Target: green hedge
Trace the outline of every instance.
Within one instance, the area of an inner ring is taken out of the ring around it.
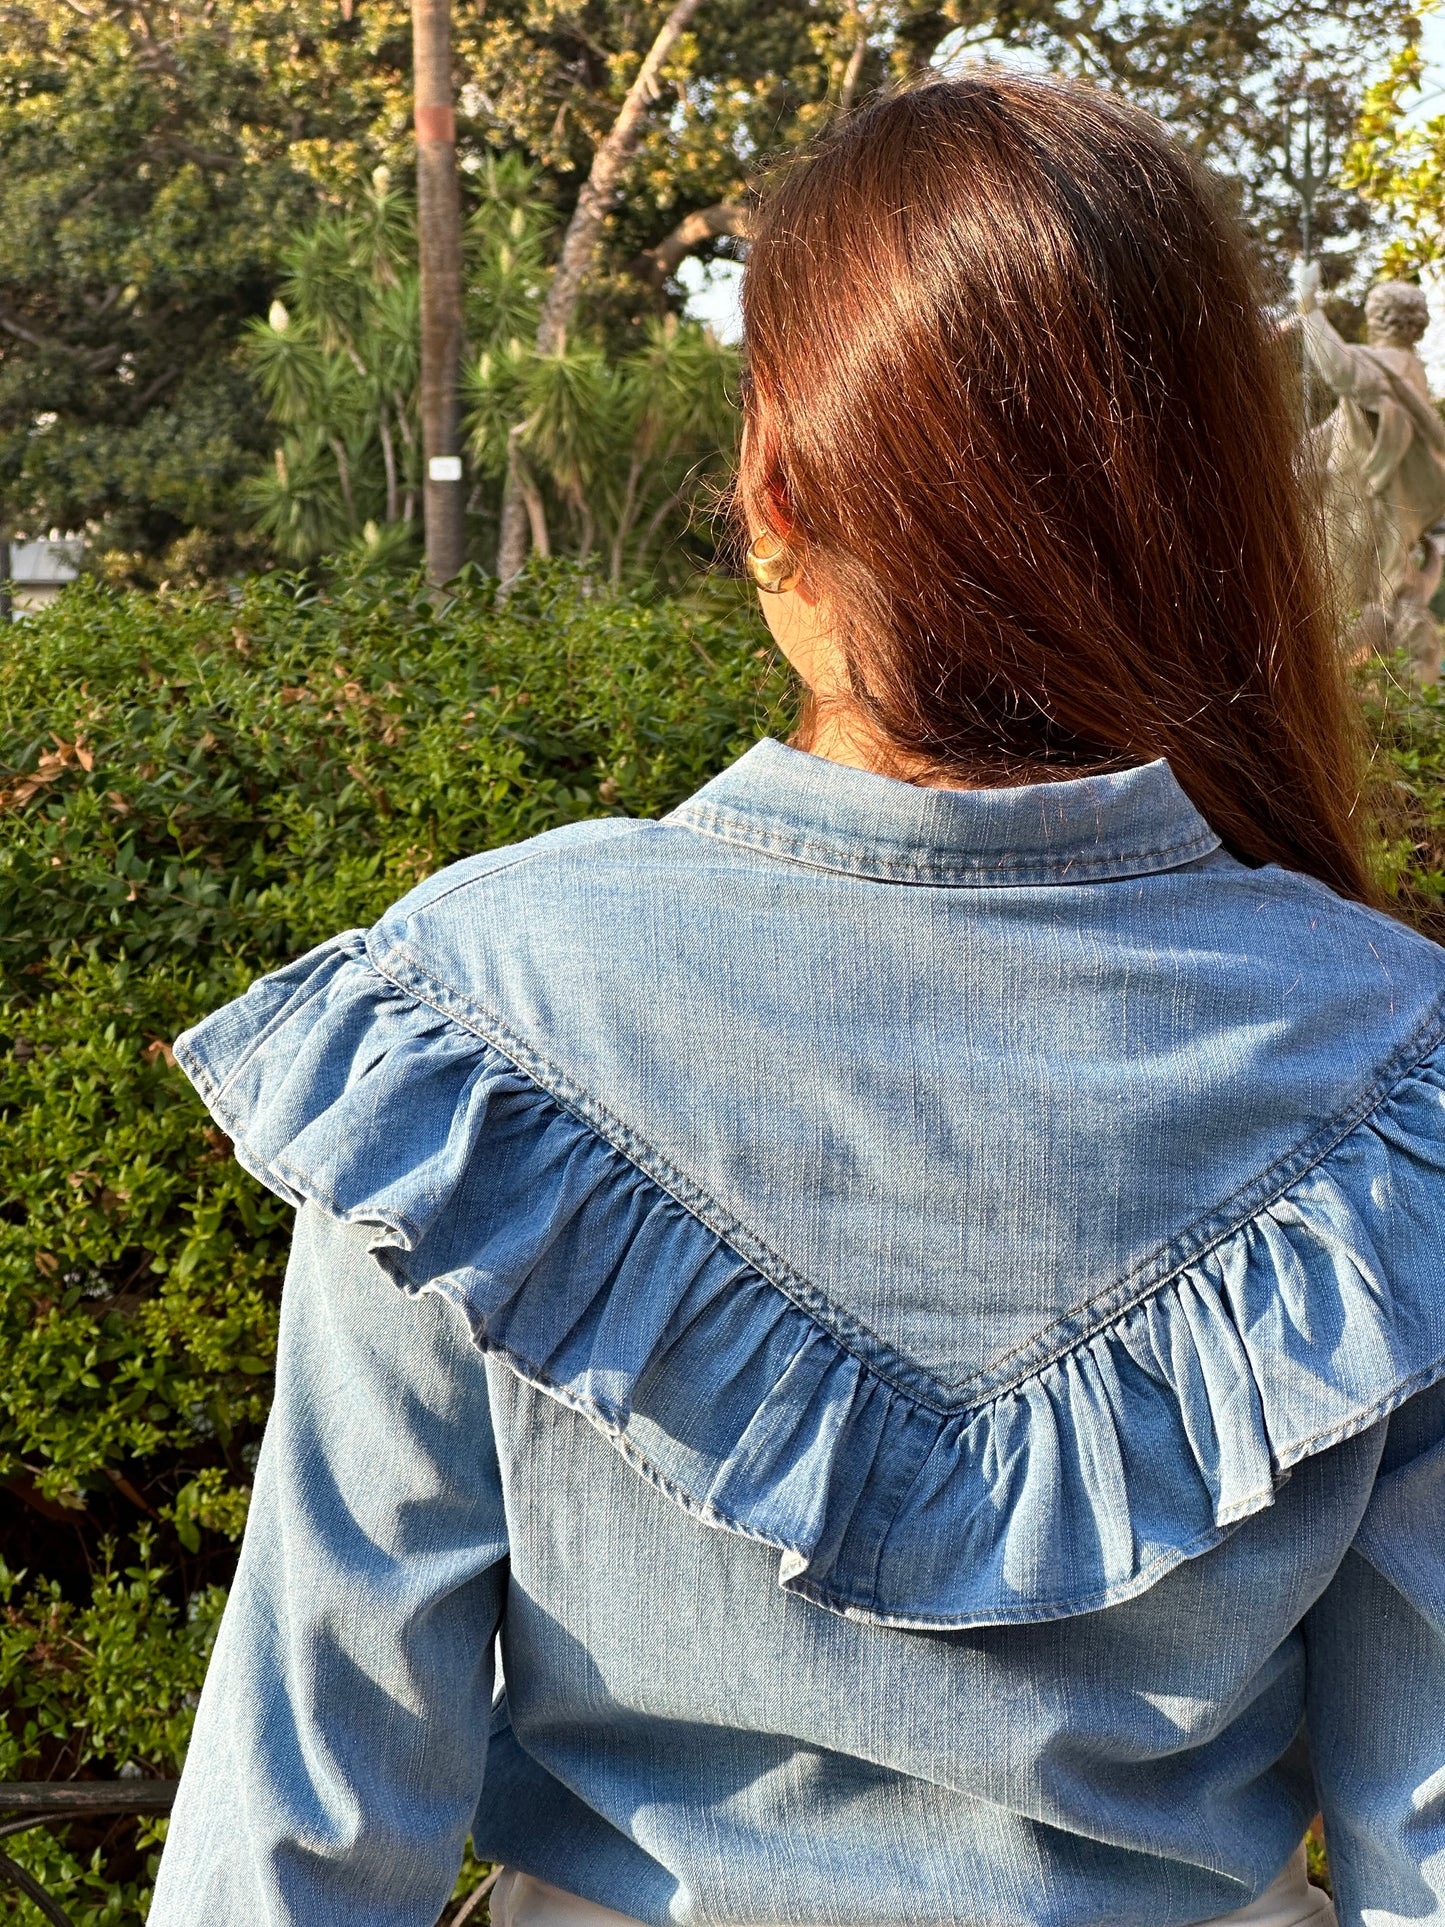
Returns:
[[[415,585],[364,584],[325,595],[285,579],[256,580],[238,599],[116,597],[82,584],[11,634],[0,662],[0,1360],[0,1779],[176,1772],[229,1576],[267,1401],[289,1212],[241,1172],[168,1056],[175,1033],[258,974],[344,927],[367,923],[418,879],[456,857],[590,815],[659,813],[698,785],[778,717],[784,685],[764,634],[735,598],[688,607],[598,596],[575,571],[540,569],[499,614],[486,581],[469,582],[440,610]],[[85,1924],[142,1918],[156,1832],[121,1820],[6,1843]]]
[[[176,1772],[224,1596],[267,1401],[289,1213],[242,1173],[167,1055],[170,1038],[257,974],[342,928],[369,921],[416,880],[452,858],[584,816],[663,811],[781,717],[784,683],[756,620],[722,597],[715,610],[597,596],[574,571],[542,568],[500,614],[486,582],[469,582],[439,611],[412,585],[363,585],[325,595],[281,578],[255,581],[239,599],[113,597],[83,584],[8,636],[0,660],[0,1619],[0,1779]],[[1378,676],[1365,688],[1392,825],[1380,861],[1412,916],[1445,935],[1445,699]],[[7,1842],[87,1927],[142,1918],[157,1830],[120,1820]]]

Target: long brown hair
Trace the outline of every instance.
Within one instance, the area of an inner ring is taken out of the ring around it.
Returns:
[[[1251,258],[1205,174],[1148,117],[1089,87],[989,72],[899,93],[848,119],[820,148],[786,168],[761,202],[744,283],[747,424],[737,498],[746,518],[787,538],[836,619],[854,703],[907,769],[990,782],[1037,780],[1167,756],[1187,793],[1239,857],[1306,870],[1349,896],[1372,901],[1358,731],[1324,585],[1315,525],[1296,473],[1299,426],[1287,392],[1285,350],[1264,316]]]

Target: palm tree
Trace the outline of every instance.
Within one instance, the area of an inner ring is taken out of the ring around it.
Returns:
[[[538,191],[537,174],[515,155],[493,157],[477,178],[478,200],[464,236],[465,325],[476,347],[462,373],[463,432],[477,481],[476,506],[496,505],[509,474],[524,504],[533,548],[591,558],[614,584],[639,578],[658,566],[663,536],[679,534],[717,485],[731,454],[736,418],[730,399],[738,358],[697,325],[670,317],[648,323],[637,346],[618,356],[579,331],[544,352],[536,347],[539,318],[550,289],[556,216]],[[290,244],[280,298],[248,331],[248,352],[280,436],[273,461],[250,490],[258,521],[282,555],[297,562],[350,549],[374,563],[408,554],[423,486],[420,298],[411,212],[381,169],[355,207],[319,216]]]
[[[556,519],[567,522],[573,552],[584,558],[601,552],[613,584],[642,575],[663,529],[679,530],[716,485],[733,449],[737,416],[729,395],[738,374],[737,356],[702,328],[672,316],[648,323],[640,347],[611,359],[600,342],[563,334],[549,350],[537,345],[553,282],[547,264],[556,216],[536,191],[536,174],[514,156],[489,162],[482,199],[468,236],[469,334],[480,346],[463,371],[462,389],[468,450],[480,473],[513,486],[526,510],[532,548],[552,554]]]
[[[457,384],[463,348],[462,240],[455,121],[452,100],[450,0],[412,0],[417,159],[422,428],[425,459],[425,529],[428,576],[438,587],[459,573],[466,555]]]
[[[419,303],[412,217],[382,168],[356,208],[320,216],[294,239],[285,257],[282,291],[266,319],[249,325],[247,349],[275,424],[284,431],[270,472],[258,477],[249,492],[258,523],[286,559],[302,561],[360,538],[368,521],[396,532],[410,531],[421,489]]]

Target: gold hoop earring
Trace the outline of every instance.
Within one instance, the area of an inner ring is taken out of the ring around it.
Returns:
[[[746,561],[749,572],[760,591],[770,594],[784,593],[795,587],[799,577],[796,557],[788,545],[769,531],[756,539],[747,550]]]

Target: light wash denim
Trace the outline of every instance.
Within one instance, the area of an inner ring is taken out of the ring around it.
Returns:
[[[1297,875],[1228,858],[1165,766],[1012,791],[926,791],[763,742],[663,822],[597,821],[459,863],[413,892],[375,927],[331,941],[188,1033],[176,1052],[248,1169],[301,1209],[284,1302],[277,1390],[235,1589],[203,1696],[150,1927],[431,1927],[470,1833],[477,1851],[650,1924],[825,1927],[1173,1927],[1241,1907],[1277,1874],[1322,1803],[1343,1927],[1445,1920],[1445,951]]]

